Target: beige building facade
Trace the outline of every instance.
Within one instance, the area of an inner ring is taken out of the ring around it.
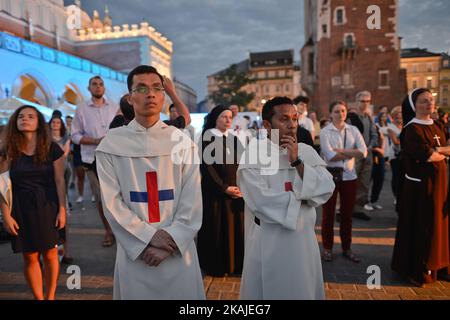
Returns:
[[[301,73],[299,65],[294,62],[294,50],[286,50],[282,51],[249,53],[249,58],[237,64],[238,72],[242,72],[247,73],[252,82],[244,87],[243,90],[249,93],[254,93],[256,97],[246,106],[240,106],[249,111],[261,111],[262,107],[266,101],[276,96],[286,96],[293,99],[302,93],[301,84]],[[220,72],[208,76],[208,95],[210,96],[214,91],[218,90],[218,85],[215,78]],[[214,104],[210,100],[210,107]]]

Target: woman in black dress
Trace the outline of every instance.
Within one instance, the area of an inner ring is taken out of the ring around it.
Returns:
[[[236,173],[243,147],[236,136],[227,133],[232,123],[232,112],[228,107],[217,106],[208,114],[203,131],[201,173],[202,177],[203,213],[203,222],[198,234],[198,249],[200,265],[205,273],[212,276],[223,276],[227,274],[241,274],[243,265],[244,238],[244,204],[242,196],[236,182]]]
[[[54,300],[59,273],[59,265],[57,248],[59,237],[59,230],[65,226],[66,216],[66,201],[64,175],[64,161],[63,152],[57,144],[51,141],[47,125],[43,116],[38,110],[30,106],[22,106],[16,110],[10,119],[2,140],[8,165],[12,188],[12,209],[7,204],[4,198],[0,196],[0,207],[2,211],[6,229],[13,236],[12,247],[14,253],[22,253],[24,262],[24,274],[36,300],[44,300],[43,283],[43,273],[46,287],[45,299]],[[45,273],[41,270],[40,259],[42,254]]]

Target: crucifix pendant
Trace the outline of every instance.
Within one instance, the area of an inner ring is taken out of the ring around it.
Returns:
[[[440,141],[440,137],[436,134],[435,135],[433,138],[435,140],[436,140],[438,147],[441,147]]]

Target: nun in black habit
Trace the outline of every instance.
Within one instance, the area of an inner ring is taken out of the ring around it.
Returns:
[[[428,89],[416,89],[410,95],[406,97],[402,105],[403,120],[406,124],[400,136],[401,144],[401,162],[403,174],[398,203],[399,216],[392,262],[393,270],[408,279],[413,285],[418,286],[438,280],[448,280],[450,262],[448,198],[447,163],[447,158],[450,154],[450,147],[446,146],[445,135],[440,126],[436,125],[430,116],[434,110],[434,97]]]
[[[211,276],[240,275],[242,271],[244,251],[244,204],[242,196],[236,182],[236,172],[239,165],[239,161],[244,149],[238,138],[228,131],[232,124],[232,112],[228,107],[217,106],[207,115],[202,134],[201,163],[203,206],[203,222],[198,234],[197,242],[200,265],[204,273]]]

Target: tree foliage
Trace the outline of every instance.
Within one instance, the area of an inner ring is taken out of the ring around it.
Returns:
[[[218,74],[214,77],[219,90],[214,91],[209,97],[214,103],[216,105],[222,104],[228,106],[234,104],[245,108],[254,99],[255,95],[254,93],[248,93],[241,89],[255,80],[250,79],[247,73],[238,71],[238,66],[234,64],[229,67]]]

